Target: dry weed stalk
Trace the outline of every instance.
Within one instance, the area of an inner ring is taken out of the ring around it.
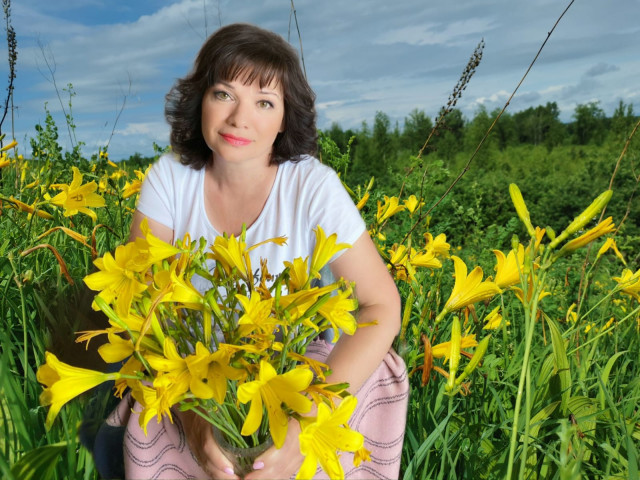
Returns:
[[[492,123],[489,127],[480,141],[464,167],[444,193],[427,211],[419,215],[411,228],[409,229],[402,242],[404,243],[419,224],[426,219],[436,206],[440,204],[469,169],[472,162],[495,126],[497,122],[504,112],[536,62],[549,39],[566,13],[576,0],[571,0],[567,6],[559,16],[551,29],[549,30],[545,39],[517,85]]]

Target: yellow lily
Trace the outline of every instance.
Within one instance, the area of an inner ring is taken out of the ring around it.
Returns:
[[[134,242],[118,246],[115,251],[115,258],[108,252],[102,257],[97,259],[93,262],[100,271],[84,277],[85,284],[91,289],[99,292],[99,296],[109,303],[116,299],[115,310],[121,316],[127,316],[134,297],[138,295],[148,288],[146,283],[140,281],[128,267],[130,262],[139,253]]]
[[[358,210],[362,210],[362,208],[363,208],[370,197],[370,193],[367,191],[358,202],[357,201],[356,207]]]
[[[309,280],[308,269],[308,257],[303,260],[302,258],[296,258],[291,262],[285,261],[284,266],[289,269],[289,278],[287,285],[289,292],[294,292],[305,286]]]
[[[523,245],[519,243],[517,251],[511,250],[505,257],[504,253],[499,250],[492,250],[496,257],[497,263],[495,269],[496,270],[495,283],[501,289],[514,285],[520,282],[520,276],[524,270],[524,264],[525,250]]]
[[[33,205],[29,205],[16,199],[12,195],[6,200],[13,204],[17,210],[27,213],[29,220],[34,214],[40,218],[49,219],[55,218],[50,214],[45,211],[36,208],[35,204]]]
[[[449,258],[450,245],[446,240],[446,235],[442,233],[438,235],[434,238],[430,232],[424,233],[425,242],[425,246],[424,248],[425,252],[432,252],[435,256],[440,257]]]
[[[337,244],[337,234],[334,233],[327,237],[323,229],[318,225],[314,230],[316,240],[313,252],[311,257],[310,272],[310,276],[316,278],[320,278],[321,276],[319,272],[337,252],[344,249],[351,248],[351,245],[344,243]]]
[[[640,269],[634,273],[628,269],[624,269],[620,277],[612,277],[621,287],[621,291],[633,297],[640,302]]]
[[[106,381],[113,380],[120,378],[120,373],[106,373],[72,366],[60,361],[54,354],[46,351],[45,356],[46,363],[40,366],[36,375],[37,380],[46,387],[40,395],[40,403],[44,406],[50,406],[46,419],[45,425],[47,429],[51,428],[53,422],[63,405],[72,399],[98,385]]]
[[[64,216],[69,217],[81,212],[91,217],[95,223],[97,216],[95,212],[88,207],[99,208],[105,206],[105,199],[96,193],[97,185],[95,180],[81,186],[83,177],[78,168],[73,166],[73,179],[70,185],[62,184],[55,184],[51,187],[59,189],[63,191],[51,198],[50,203],[64,208]]]
[[[449,354],[450,358],[449,367],[449,376],[447,386],[449,390],[453,388],[456,375],[460,360],[461,353],[461,328],[460,319],[456,316],[455,316],[452,323],[450,350]]]
[[[409,199],[404,200],[404,204],[405,208],[409,211],[411,215],[414,213],[417,208],[419,208],[424,205],[424,202],[420,201],[420,203],[415,195],[410,195]]]
[[[415,268],[409,260],[410,256],[415,253],[415,249],[408,250],[405,245],[394,244],[391,249],[387,250],[390,256],[388,268],[392,270],[397,281],[398,280],[407,281],[406,279],[415,280]]]
[[[303,260],[302,258],[294,258],[292,262],[284,261],[284,266],[289,269],[289,279],[287,283],[287,286],[290,292],[294,292],[305,286],[309,280],[309,256]]]
[[[482,269],[477,265],[467,277],[467,266],[458,256],[452,256],[455,272],[455,282],[453,290],[442,311],[436,318],[435,322],[438,323],[444,316],[447,313],[458,310],[466,306],[480,301],[489,299],[502,291],[494,282],[482,281],[483,273]]]
[[[251,282],[252,276],[251,262],[244,239],[232,235],[228,237],[217,236],[214,243],[211,247],[213,253],[210,257],[220,264],[227,273],[231,273],[234,268],[245,281]]]
[[[143,172],[139,170],[135,170],[136,178],[130,182],[128,181],[126,182],[124,187],[122,193],[123,198],[128,198],[140,192],[141,186],[144,179],[150,168],[150,166]]]
[[[623,257],[621,253],[618,249],[614,238],[608,237],[604,243],[598,251],[596,259],[600,258],[603,254],[610,250],[613,250],[616,256],[621,260],[624,265],[626,265],[626,262]]]
[[[145,355],[145,358],[153,369],[159,372],[168,373],[176,377],[189,370],[184,358],[179,353],[174,342],[168,337],[166,337],[163,346],[163,356],[152,354]]]
[[[324,381],[325,379],[325,371],[329,370],[329,365],[307,356],[303,355],[297,353],[292,351],[287,351],[287,357],[291,358],[303,365],[298,368],[304,368],[304,364],[305,365],[312,369],[319,380]]]
[[[156,417],[159,424],[163,416],[167,417],[172,421],[171,407],[184,399],[185,385],[185,378],[188,374],[184,373],[181,378],[177,378],[167,375],[161,375],[155,378],[152,386],[144,385],[139,382],[134,383],[131,390],[132,397],[144,407],[139,416],[139,425],[147,436],[147,426],[150,420]]]
[[[397,197],[389,197],[385,195],[384,198],[384,205],[378,200],[378,207],[376,217],[377,223],[380,224],[392,216],[406,208],[404,205],[399,205],[399,201]]]
[[[98,352],[102,359],[107,363],[116,363],[121,361],[130,356],[134,353],[134,345],[130,340],[125,339],[114,333],[108,332],[108,343],[103,344],[98,348]]]
[[[355,311],[358,305],[356,299],[351,297],[352,290],[349,288],[331,297],[320,307],[318,311],[324,318],[330,322],[335,332],[334,343],[339,339],[341,330],[348,335],[352,335],[356,332],[357,324],[356,319],[350,312]]]
[[[263,300],[257,291],[252,291],[250,297],[245,296],[237,293],[236,297],[242,306],[244,312],[238,321],[238,325],[242,325],[239,330],[242,337],[254,331],[268,334],[272,333],[280,321],[271,315],[274,299],[270,298]]]
[[[485,325],[482,330],[494,330],[501,327],[503,318],[500,312],[499,313],[500,305],[491,311],[484,319]],[[510,325],[510,322],[506,322],[506,326]]]
[[[177,273],[177,268],[178,260],[174,260],[168,270],[158,270],[154,275],[154,289],[152,293],[152,299],[159,297],[159,302],[173,302],[185,305],[186,307],[197,310],[202,310],[205,300],[203,295],[193,286],[188,278],[184,278],[183,272]]]
[[[75,231],[65,227],[61,226],[57,226],[52,228],[41,234],[36,238],[41,239],[46,236],[54,232],[59,230],[78,242],[91,249],[92,247],[87,243],[88,237],[85,236]]]
[[[612,221],[612,217],[608,217],[597,225],[578,237],[568,242],[562,247],[558,253],[558,255],[566,254],[574,251],[590,243],[596,239],[602,236],[612,232],[615,230],[615,226]]]
[[[219,349],[212,353],[199,341],[196,346],[196,350],[194,354],[187,356],[185,360],[191,376],[190,381],[190,390],[196,398],[205,399],[213,398],[221,405],[224,401],[227,390],[227,379],[239,380],[244,375],[244,371],[229,366],[230,360],[235,350],[226,347],[225,344],[221,344]]]
[[[144,368],[141,362],[135,356],[131,356],[120,369],[119,372],[122,376],[120,379],[116,379],[114,387],[114,395],[121,399],[127,388],[133,388],[139,381],[124,377],[129,376],[136,376],[138,372],[142,372]]]
[[[451,349],[452,345],[451,341],[447,341],[439,344],[432,347],[432,354],[433,358],[444,358],[444,363],[448,362],[451,353]],[[460,350],[467,348],[474,347],[478,345],[475,334],[470,335],[460,336]]]
[[[313,379],[313,373],[308,369],[294,369],[279,376],[273,366],[266,361],[261,360],[258,380],[248,382],[241,385],[238,389],[238,401],[244,403],[251,402],[249,411],[241,430],[241,435],[252,435],[260,426],[263,414],[263,402],[266,406],[269,420],[270,433],[277,449],[283,446],[288,427],[288,417],[282,408],[282,403],[286,403],[287,407],[299,413],[308,413],[311,408],[311,401],[299,392],[308,387]]]
[[[330,284],[320,288],[316,287],[300,290],[296,292],[281,296],[278,303],[285,309],[285,314],[291,323],[298,321],[321,297],[337,289],[337,284]],[[316,326],[310,322],[306,325],[318,331]]]
[[[435,250],[427,250],[424,252],[418,253],[411,256],[409,262],[414,266],[418,267],[422,267],[434,269],[442,267],[442,263],[436,257]]]
[[[165,242],[152,234],[151,230],[148,225],[148,221],[145,217],[139,226],[144,238],[139,237],[135,240],[136,246],[142,259],[142,263],[137,257],[135,260],[137,265],[135,271],[145,271],[150,265],[172,257],[182,251],[171,244]]]
[[[318,405],[318,412],[316,421],[305,426],[299,436],[300,450],[305,458],[295,479],[305,479],[314,477],[318,462],[330,479],[344,479],[344,471],[337,454],[337,450],[343,451],[356,452],[364,447],[364,439],[363,435],[349,428],[347,424],[357,405],[357,398],[350,396],[343,400],[339,406],[332,412],[326,404],[322,403]],[[365,456],[363,451],[360,456]]]
[[[574,219],[564,231],[549,243],[548,247],[552,249],[565,240],[571,235],[577,232],[596,216],[607,204],[611,198],[612,194],[612,190],[606,190],[595,199],[581,214],[574,218]]]

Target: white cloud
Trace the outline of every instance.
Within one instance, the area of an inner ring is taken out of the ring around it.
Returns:
[[[168,138],[169,126],[164,122],[140,122],[138,123],[130,123],[123,129],[116,129],[116,134],[126,136],[135,135],[141,135],[159,140]]]
[[[486,18],[472,18],[474,19],[463,20],[445,24],[439,23],[430,23],[403,27],[388,31],[379,36],[373,43],[384,45],[399,43],[405,43],[411,45],[440,45],[449,46],[459,42],[471,35],[480,34],[485,34],[494,28],[495,24],[493,20]]]

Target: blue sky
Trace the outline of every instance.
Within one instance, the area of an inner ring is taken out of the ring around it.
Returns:
[[[109,141],[111,158],[125,158],[135,152],[151,154],[153,142],[166,146],[169,132],[163,117],[164,96],[176,79],[187,73],[204,38],[219,26],[240,21],[254,23],[289,38],[291,0],[13,0],[12,23],[18,37],[18,62],[14,101],[16,138],[28,156],[28,138],[35,134],[34,125],[43,122],[45,102],[58,124],[61,144],[68,146],[68,134],[47,62],[56,69],[54,75],[59,91],[71,82],[74,88],[73,109],[77,139],[84,142],[88,156]],[[317,95],[318,127],[327,128],[335,121],[345,128],[358,128],[364,120],[371,124],[376,111],[383,111],[400,124],[414,107],[434,117],[446,101],[473,50],[482,38],[485,42],[484,58],[458,106],[469,119],[482,104],[489,110],[503,106],[568,1],[548,0],[455,0],[451,1],[389,0],[295,0],[308,78]],[[620,100],[640,110],[640,58],[636,50],[640,36],[640,0],[576,0],[550,39],[541,56],[508,109],[513,112],[552,101],[558,102],[563,120],[569,120],[576,106],[596,100],[609,116]],[[5,60],[0,66],[0,82],[8,77]],[[299,48],[297,33],[292,23],[291,42]],[[125,98],[127,102],[114,128],[116,118]],[[9,119],[2,129],[10,132]]]

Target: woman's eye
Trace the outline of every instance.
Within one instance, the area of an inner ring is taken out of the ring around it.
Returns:
[[[222,91],[215,91],[214,93],[214,97],[219,100],[228,100],[232,97],[226,92]]]
[[[258,102],[258,106],[262,109],[264,109],[273,108],[273,104],[270,102],[265,100],[261,100]]]

